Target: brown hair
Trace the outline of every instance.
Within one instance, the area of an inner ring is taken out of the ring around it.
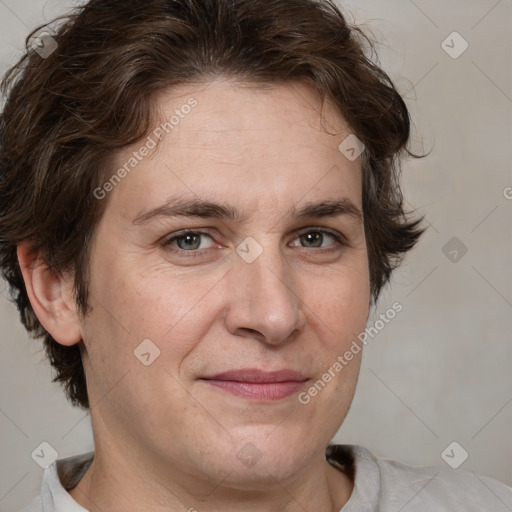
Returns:
[[[79,343],[68,348],[56,342],[38,320],[28,299],[15,248],[21,240],[30,240],[34,249],[55,272],[71,271],[74,275],[76,300],[82,315],[88,312],[88,263],[94,231],[108,201],[96,199],[94,192],[110,173],[107,162],[115,150],[144,138],[152,126],[152,99],[156,91],[187,82],[192,83],[222,74],[247,83],[271,83],[298,81],[312,85],[321,97],[333,100],[357,137],[366,145],[363,161],[363,210],[368,250],[372,297],[375,302],[405,252],[411,249],[421,235],[420,220],[407,220],[399,185],[400,159],[407,151],[410,127],[408,109],[386,73],[365,54],[374,47],[359,28],[350,26],[332,0],[146,0],[93,0],[58,21],[58,28],[50,33],[49,55],[33,49],[33,32],[26,38],[27,54],[5,74],[1,88],[7,99],[0,121],[0,267],[25,326],[35,337],[42,337],[48,358],[56,371],[54,379],[62,384],[72,404],[87,409],[89,405]]]

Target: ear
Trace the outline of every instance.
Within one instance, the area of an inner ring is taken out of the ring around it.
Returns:
[[[18,244],[17,249],[17,255],[28,296],[35,314],[48,333],[59,343],[66,346],[70,346],[80,342],[82,337],[79,321],[78,308],[75,303],[73,292],[73,278],[70,274],[60,275],[49,269],[47,265],[37,254],[30,250],[31,246],[27,240]]]

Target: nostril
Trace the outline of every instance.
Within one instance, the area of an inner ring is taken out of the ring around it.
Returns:
[[[258,337],[262,338],[264,337],[262,333],[261,333],[257,330],[249,328],[240,328],[240,331],[242,331],[242,334],[249,334],[253,336],[255,335]]]

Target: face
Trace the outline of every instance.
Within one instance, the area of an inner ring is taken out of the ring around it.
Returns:
[[[266,485],[270,479],[287,480],[319,459],[349,410],[359,372],[360,352],[341,368],[335,364],[365,327],[370,300],[368,264],[363,222],[360,160],[349,161],[337,147],[351,132],[346,123],[328,102],[322,112],[319,98],[305,84],[281,85],[262,89],[220,80],[165,92],[156,99],[164,127],[157,123],[150,137],[117,154],[112,174],[126,167],[108,186],[108,205],[96,233],[90,264],[91,313],[80,324],[85,348],[84,359],[97,447],[125,453],[127,457],[168,473],[179,466],[180,474],[246,489]]]

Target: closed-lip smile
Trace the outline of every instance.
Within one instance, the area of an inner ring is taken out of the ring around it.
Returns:
[[[221,390],[243,398],[261,401],[273,401],[283,399],[299,391],[308,379],[308,377],[298,371],[287,369],[272,371],[266,371],[254,368],[230,370],[200,378],[209,385]]]

